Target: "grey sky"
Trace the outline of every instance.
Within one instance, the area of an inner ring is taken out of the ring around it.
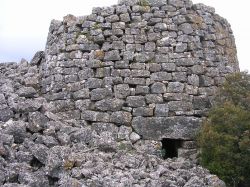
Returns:
[[[31,59],[35,52],[39,50],[44,50],[46,40],[50,22],[53,19],[63,20],[62,19],[64,15],[71,14],[78,16],[87,15],[91,13],[92,7],[105,6],[116,4],[118,0],[45,0],[41,1],[35,0],[0,0],[0,62],[15,61],[19,62],[21,58]],[[244,0],[233,1],[223,0],[193,0],[194,3],[203,3],[207,5],[215,7],[217,13],[224,17],[230,22],[235,35],[239,61],[241,70],[246,70],[250,71],[250,64],[248,61],[248,45],[250,42],[250,38],[249,34],[250,26],[248,19],[250,16],[250,12],[248,9],[248,1]]]

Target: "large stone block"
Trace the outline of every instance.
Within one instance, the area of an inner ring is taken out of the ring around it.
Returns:
[[[135,132],[142,136],[145,139],[156,140],[160,140],[163,138],[184,139],[193,139],[198,129],[199,129],[201,120],[199,118],[189,117],[138,117],[134,117],[132,121],[132,127],[134,128]]]

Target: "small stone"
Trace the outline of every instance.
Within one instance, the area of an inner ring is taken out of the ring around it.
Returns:
[[[84,80],[89,78],[94,77],[94,73],[93,69],[89,68],[84,68],[84,69],[78,72],[78,75],[80,80]]]
[[[155,30],[158,31],[166,31],[168,28],[166,23],[156,23],[154,27]]]
[[[195,86],[199,86],[199,76],[194,74],[193,74],[189,76],[188,77],[188,84]]]
[[[125,22],[114,22],[116,23],[112,23],[112,29],[125,29]]]
[[[157,83],[153,83],[151,87],[151,93],[156,94],[165,93],[167,91],[166,86],[165,84],[160,82],[155,82]]]
[[[140,135],[136,134],[138,133],[132,132],[129,137],[131,142],[134,143],[136,143],[139,139],[140,141]]]
[[[14,112],[12,110],[11,111],[9,107],[4,107],[1,109],[0,107],[0,121],[6,122],[7,121],[13,117],[14,117]]]
[[[119,141],[123,140],[127,140],[128,141],[129,140],[129,136],[132,131],[132,128],[127,126],[122,125],[122,126],[119,127],[119,131],[118,132],[117,137]]]
[[[167,91],[167,92],[174,93],[172,92],[177,93],[183,92],[185,85],[183,83],[177,82],[171,82],[168,84]]]
[[[121,60],[121,58],[118,50],[114,50],[112,51],[106,52],[105,55],[104,60],[109,61],[116,61]]]
[[[156,44],[153,42],[147,42],[145,45],[145,51],[147,51],[151,52],[155,51],[156,47]]]
[[[191,102],[177,101],[171,101],[169,102],[168,103],[169,107],[169,111],[188,111],[192,110],[193,106]]]
[[[208,98],[205,96],[194,96],[193,101],[193,105],[195,110],[203,110],[207,108],[210,108],[211,107],[211,103],[209,99],[210,98]]]
[[[105,18],[106,22],[112,22],[110,23],[115,22],[119,21],[119,16],[115,15],[111,15]]]
[[[163,72],[155,72],[157,73],[152,73],[150,78],[152,79],[150,80],[157,81],[168,81],[172,79],[172,77],[171,73]]]
[[[159,7],[163,6],[167,4],[167,1],[165,0],[147,0],[148,4],[151,6],[155,7]]]
[[[21,97],[30,97],[28,98],[35,96],[33,95],[37,94],[37,91],[32,87],[24,87],[20,88],[17,92],[17,94]]]
[[[112,99],[107,99],[101,100],[96,102],[95,105],[96,109],[102,111],[116,111],[121,110],[122,107],[124,103],[124,101],[120,99],[115,99],[116,98]]]
[[[132,115],[128,112],[118,111],[119,112],[114,112],[111,114],[110,121],[111,122],[121,125],[130,125],[132,119]]]
[[[158,103],[162,103],[163,101],[163,99],[162,94],[147,94],[146,97],[146,103],[149,104]]]
[[[89,93],[89,89],[85,88],[87,89],[82,89],[78,91],[73,93],[73,97],[75,100],[82,99],[87,99],[91,96],[89,96],[90,94]]]
[[[137,85],[136,87],[135,94],[138,95],[145,95],[149,93],[149,87],[147,86],[143,86]]]
[[[179,28],[182,32],[183,31],[184,34],[189,34],[193,33],[193,29],[191,25],[192,24],[186,23],[184,23],[180,25]]]
[[[27,128],[32,132],[38,132],[46,128],[46,124],[49,120],[45,115],[39,112],[32,112],[34,113],[29,113],[28,119],[29,123],[28,122]]]
[[[156,104],[155,109],[155,116],[163,117],[167,117],[168,115],[169,109],[168,104]]]
[[[124,83],[126,84],[133,85],[145,85],[146,81],[145,78],[134,78],[127,77],[124,79]]]
[[[93,78],[89,78],[85,84],[86,86],[86,88],[91,88],[89,89],[94,88],[101,88],[103,83],[103,80],[101,79]]]
[[[133,111],[133,116],[146,116],[144,117],[149,116],[147,117],[152,116],[153,116],[154,112],[153,108],[139,107],[138,108],[134,108]]]
[[[46,161],[48,154],[49,150],[45,145],[41,144],[36,144],[32,143],[32,145],[30,145],[29,149],[31,152],[37,159],[38,160],[42,163],[45,164],[46,162]]]
[[[26,125],[26,123],[22,121],[13,121],[9,120],[11,121],[6,122],[6,126],[5,133],[13,136],[14,138],[14,143],[23,143],[24,139],[27,138]]]
[[[146,70],[134,70],[134,68],[131,72],[132,77],[150,77],[150,72]]]
[[[100,100],[104,99],[109,96],[112,96],[112,90],[108,88],[96,88],[98,89],[93,89],[90,94],[91,96],[91,100],[93,101]]]
[[[162,65],[162,69],[167,72],[174,72],[176,69],[176,65],[173,63],[163,63]]]
[[[130,16],[128,13],[124,13],[126,14],[122,14],[121,13],[120,18],[121,21],[126,23],[131,21]]]
[[[177,43],[176,45],[175,52],[178,53],[182,53],[186,51],[187,49],[187,44],[185,43]]]
[[[152,72],[157,72],[161,71],[161,64],[154,63],[150,63],[152,64],[149,64],[149,71]]]
[[[81,115],[81,119],[88,120],[86,121],[101,122],[109,122],[110,120],[110,115],[107,113],[102,112],[98,112],[87,110],[86,110],[82,112]]]
[[[130,88],[128,84],[118,84],[120,85],[116,85],[114,89],[115,95],[116,98],[120,98],[121,99],[125,98],[130,95]]]
[[[127,106],[134,107],[141,107],[146,105],[145,100],[146,99],[142,96],[129,96],[128,98],[127,96],[126,103],[129,105]]]
[[[44,51],[39,51],[37,52],[36,52],[31,61],[30,62],[30,63],[32,66],[37,65],[39,65],[45,57],[45,55]]]

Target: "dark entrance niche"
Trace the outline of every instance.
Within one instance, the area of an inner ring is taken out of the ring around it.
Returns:
[[[171,139],[165,138],[161,140],[162,144],[162,148],[163,156],[164,159],[178,157],[178,149],[181,147],[183,140],[175,139]]]

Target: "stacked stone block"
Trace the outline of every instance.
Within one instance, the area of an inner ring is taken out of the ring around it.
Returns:
[[[188,0],[135,0],[121,0],[118,5],[104,8],[94,8],[91,15],[80,17],[70,15],[66,16],[63,21],[52,21],[45,51],[47,61],[43,65],[44,70],[42,82],[42,93],[46,95],[47,100],[57,106],[59,101],[62,107],[56,108],[54,112],[60,112],[82,114],[76,119],[93,123],[97,122],[112,123],[118,126],[132,126],[134,131],[144,139],[160,140],[164,138],[185,139],[192,139],[201,122],[202,117],[206,116],[207,109],[211,108],[211,102],[218,86],[222,84],[227,74],[238,71],[238,65],[234,40],[230,26],[227,21],[216,14],[213,8],[198,4],[194,5]]]

